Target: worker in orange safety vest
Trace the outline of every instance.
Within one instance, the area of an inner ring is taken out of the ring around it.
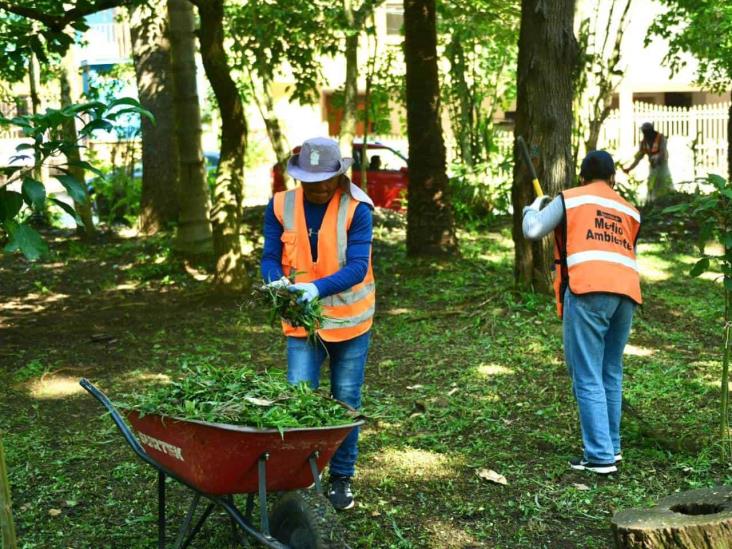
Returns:
[[[641,222],[639,211],[615,191],[615,163],[607,151],[592,151],[583,159],[580,172],[581,186],[564,191],[551,201],[546,197],[540,197],[524,209],[522,225],[524,236],[531,240],[538,240],[553,231],[555,238],[555,292],[559,316],[563,319],[563,331],[565,355],[578,408],[584,449],[582,456],[569,461],[572,468],[602,474],[614,473],[622,459],[620,437],[623,353],[630,331],[635,308],[641,301],[640,277],[636,260],[636,244]]]
[[[282,322],[283,333],[287,336],[288,380],[292,383],[306,382],[313,388],[318,388],[322,364],[329,358],[332,396],[357,409],[361,406],[361,393],[375,307],[375,285],[371,261],[373,203],[366,193],[351,183],[345,174],[354,160],[341,157],[338,143],[328,138],[314,138],[305,141],[299,151],[289,159],[287,173],[302,184],[296,188],[276,193],[265,211],[264,235],[265,239],[261,265],[262,276],[270,286],[283,286],[301,295],[297,300],[304,303],[320,298],[325,319],[317,331],[317,339],[308,339],[305,329]],[[358,427],[348,435],[331,459],[329,497],[335,509],[344,510],[355,506],[351,485],[358,453]]]

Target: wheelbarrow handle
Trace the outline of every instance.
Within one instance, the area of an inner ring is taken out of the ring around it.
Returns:
[[[136,454],[145,462],[157,468],[161,467],[146,452],[125,422],[120,414],[104,392],[99,389],[86,378],[82,378],[78,383],[103,405],[109,413],[112,419],[124,438]]]

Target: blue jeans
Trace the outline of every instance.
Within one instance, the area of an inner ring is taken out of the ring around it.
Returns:
[[[306,338],[288,337],[288,367],[287,378],[290,383],[307,382],[315,390],[319,385],[321,367],[327,356],[330,358],[331,393],[333,397],[357,409],[361,407],[361,390],[364,380],[365,367],[370,340],[370,331],[358,337],[340,342],[326,342],[319,339],[310,343]],[[358,444],[359,428],[355,428],[346,438],[333,456],[330,462],[330,475],[352,477],[355,472],[355,465],[358,454]]]
[[[564,296],[564,309],[563,328],[565,356],[573,386],[573,391],[578,407],[585,459],[593,463],[605,464],[614,463],[614,454],[621,452],[620,429],[622,398],[622,356],[630,332],[635,305],[631,299],[617,294],[595,293],[575,295],[568,288]]]

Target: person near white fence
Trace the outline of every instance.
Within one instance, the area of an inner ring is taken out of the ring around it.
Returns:
[[[628,173],[635,168],[644,156],[648,157],[650,167],[648,179],[648,202],[653,202],[658,198],[667,194],[673,190],[673,185],[668,160],[669,160],[666,136],[655,130],[653,124],[646,121],[641,127],[643,136],[633,162],[629,167],[623,169],[624,173]]]

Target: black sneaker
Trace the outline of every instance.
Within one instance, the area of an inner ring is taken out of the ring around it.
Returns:
[[[605,464],[600,464],[592,463],[582,458],[576,458],[569,461],[570,467],[576,470],[585,470],[604,475],[615,473],[618,469],[615,463]]]
[[[351,477],[336,477],[330,477],[330,487],[328,493],[329,500],[335,509],[339,511],[346,510],[353,508],[355,504],[354,497],[351,488]]]

